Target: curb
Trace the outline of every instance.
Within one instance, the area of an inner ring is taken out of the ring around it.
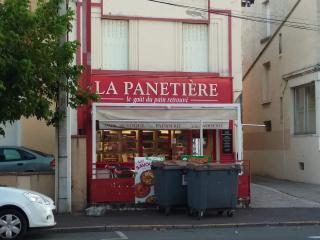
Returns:
[[[102,232],[107,231],[107,232],[120,230],[121,231],[147,230],[164,229],[172,230],[173,229],[190,229],[213,228],[229,228],[252,227],[276,226],[295,226],[320,225],[320,221],[297,221],[295,222],[271,222],[249,223],[241,223],[219,224],[198,224],[194,225],[190,224],[172,225],[119,225],[97,226],[70,227],[61,227],[49,229],[50,232],[55,233],[68,233],[89,232]]]
[[[70,233],[87,232],[101,232],[106,231],[106,226],[86,226],[82,227],[57,227],[45,230],[53,233]]]

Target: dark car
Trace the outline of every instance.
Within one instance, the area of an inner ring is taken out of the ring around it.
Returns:
[[[53,155],[43,153],[39,151],[30,149],[24,147],[8,146],[0,146],[0,172],[40,172],[44,171],[46,172],[53,171],[55,166],[55,161]]]

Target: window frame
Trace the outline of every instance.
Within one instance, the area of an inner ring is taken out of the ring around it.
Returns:
[[[293,134],[297,136],[306,135],[313,135],[317,133],[316,114],[316,85],[314,81],[312,81],[312,82],[293,87],[293,121],[294,119],[293,128]],[[309,106],[309,101],[308,101],[310,97],[308,88],[311,88],[309,87],[313,88],[314,94],[314,119],[315,125],[311,130],[311,127],[307,125],[311,123],[309,121],[310,117],[310,113],[311,113],[308,109],[310,105]],[[297,99],[298,97],[298,93],[302,88],[303,90],[303,119],[303,123],[299,122],[299,113],[298,107],[301,103],[296,102],[302,99]],[[303,126],[300,125],[302,124]]]

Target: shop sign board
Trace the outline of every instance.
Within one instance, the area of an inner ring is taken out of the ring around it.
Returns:
[[[154,187],[155,177],[151,169],[152,162],[155,161],[163,161],[166,159],[163,157],[136,157],[135,160],[135,202],[136,204],[141,203],[145,203],[154,204],[155,202],[155,198]]]
[[[99,121],[98,124],[98,128],[101,130],[114,129],[112,130],[121,129],[155,129],[162,130],[160,129],[177,130],[183,130],[187,129],[190,130],[195,129],[193,130],[200,129],[201,127],[201,123],[196,121],[192,122],[180,122],[176,121],[168,122],[160,122],[142,121],[144,120],[134,122],[132,121],[116,121],[118,120],[112,121],[107,120],[105,121]],[[202,122],[202,128],[204,129],[228,129],[229,127],[229,121],[219,121],[213,122],[215,121],[211,122]]]
[[[231,154],[233,151],[233,145],[232,130],[230,129],[224,129],[226,130],[222,130],[222,145],[223,153],[227,154]]]
[[[100,95],[101,102],[116,103],[129,103],[178,104],[204,104],[227,103],[232,103],[232,78],[224,77],[194,77],[190,78],[186,77],[145,77],[107,76],[93,75],[93,90]]]

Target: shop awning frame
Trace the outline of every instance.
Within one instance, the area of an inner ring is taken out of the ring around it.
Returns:
[[[146,109],[154,110],[158,109],[183,110],[220,110],[231,110],[236,111],[236,119],[222,119],[225,120],[235,120],[236,134],[236,159],[240,161],[243,159],[243,142],[241,116],[241,105],[236,103],[234,104],[182,104],[158,104],[150,103],[152,104],[140,103],[93,103],[92,106],[92,162],[96,164],[96,132],[97,108],[124,109],[139,109],[148,110]],[[201,123],[200,132],[200,136],[203,140],[203,126]],[[185,120],[189,121],[192,119],[187,119]],[[171,120],[169,121],[173,122],[176,120]],[[195,120],[195,122],[199,122],[199,120]]]

